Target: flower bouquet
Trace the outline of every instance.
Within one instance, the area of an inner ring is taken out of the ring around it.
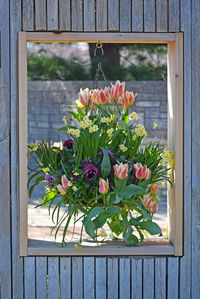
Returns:
[[[143,125],[138,124],[138,115],[134,112],[130,113],[130,106],[134,103],[136,94],[125,90],[125,83],[118,81],[102,89],[80,89],[76,103],[69,112],[71,117],[63,118],[64,126],[57,131],[65,131],[68,136],[64,142],[53,143],[44,141],[37,144],[28,145],[29,155],[36,161],[37,167],[31,170],[28,185],[30,198],[35,187],[39,184],[44,185],[44,193],[38,206],[46,206],[50,208],[56,200],[51,218],[55,224],[55,238],[62,224],[64,226],[62,244],[64,245],[69,224],[73,219],[75,227],[77,221],[82,222],[82,227],[80,237],[80,245],[82,241],[83,231],[97,243],[106,238],[105,225],[110,229],[113,239],[121,238],[128,246],[141,244],[147,231],[150,235],[161,235],[161,228],[152,220],[153,216],[157,211],[159,199],[157,192],[160,184],[166,180],[170,182],[170,172],[174,165],[173,153],[166,147],[161,146],[158,142],[150,142],[143,146],[143,140],[147,134],[146,130]],[[65,209],[64,214],[60,215],[61,206]]]

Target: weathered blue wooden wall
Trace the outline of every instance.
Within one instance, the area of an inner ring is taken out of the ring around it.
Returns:
[[[0,136],[8,136],[5,140],[0,143],[0,186],[1,190],[0,209],[0,291],[2,299],[19,299],[46,298],[48,288],[49,299],[57,299],[60,286],[61,298],[85,299],[100,298],[126,299],[131,298],[167,298],[196,299],[200,298],[200,202],[199,198],[200,190],[200,169],[199,156],[200,140],[199,136],[200,126],[200,0],[194,0],[95,0],[0,0],[1,53]],[[18,185],[18,115],[17,32],[22,31],[59,31],[102,32],[106,31],[121,32],[184,32],[184,256],[180,258],[173,257],[145,258],[68,257],[19,257],[19,208]],[[48,272],[48,287],[47,284],[47,270]]]

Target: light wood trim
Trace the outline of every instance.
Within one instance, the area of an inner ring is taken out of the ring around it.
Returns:
[[[148,43],[168,43],[168,99],[169,117],[168,122],[169,148],[175,152],[175,157],[176,163],[174,175],[176,174],[174,188],[168,187],[169,200],[168,204],[169,222],[169,240],[173,243],[175,250],[173,251],[177,257],[182,255],[183,232],[183,34],[181,33],[95,33],[63,33],[21,32],[19,34],[19,141],[20,149],[19,153],[20,171],[20,255],[29,255],[41,250],[43,248],[27,248],[27,199],[28,197],[26,188],[27,182],[27,161],[26,156],[27,150],[26,146],[27,142],[27,56],[26,42],[30,41],[34,42],[38,41],[43,42],[95,42],[99,41],[106,42]],[[168,255],[159,245],[148,247],[149,250],[141,249],[145,247],[138,247],[140,255]],[[84,248],[79,255],[106,255],[106,249],[88,249]],[[130,249],[121,248],[117,253],[112,254],[113,249],[107,249],[110,255],[129,255]],[[69,249],[56,248],[56,255],[63,254],[63,250],[67,250],[65,255],[77,255],[76,251]],[[46,255],[53,250],[49,248],[45,254]],[[98,253],[99,251],[103,250],[103,253]],[[132,255],[138,255],[133,252]],[[146,251],[150,250],[150,254]]]
[[[66,33],[44,32],[46,33],[40,32],[26,32],[26,40],[29,42],[86,42],[90,43],[94,42],[95,43],[99,41],[106,43],[112,42],[113,43],[121,43],[119,42],[126,43],[165,43],[175,41],[176,35],[173,33]]]
[[[83,248],[80,250],[78,250],[74,248],[73,249],[57,247],[59,248],[54,248],[48,247],[50,248],[34,247],[28,247],[28,256],[84,256],[172,256],[175,254],[175,250],[173,245],[152,245],[148,246],[129,247],[109,248],[101,248],[97,247],[93,248]]]
[[[174,184],[173,186],[168,185],[168,200],[169,234],[169,238],[173,243],[175,247],[175,255],[180,257],[183,253],[183,184],[183,33],[176,33],[176,42],[172,42],[168,43],[168,145],[170,150],[174,151],[175,155],[175,170],[173,174]]]
[[[27,170],[27,54],[26,37],[26,33],[21,32],[18,37],[18,46],[19,58],[18,63],[19,63],[18,67],[19,73],[19,184],[20,206],[20,255],[24,256],[27,255],[27,244],[28,230],[27,223],[28,203],[27,180],[27,175],[28,177]]]

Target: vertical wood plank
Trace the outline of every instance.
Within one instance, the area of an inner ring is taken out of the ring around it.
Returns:
[[[36,296],[35,289],[35,257],[27,257],[25,258],[24,259],[24,285],[25,299],[35,299],[35,294]]]
[[[83,297],[83,275],[82,258],[80,257],[73,257],[72,260],[72,299],[81,298]]]
[[[192,205],[191,203],[192,209],[192,264],[192,298],[199,298],[200,290],[200,277],[199,273],[200,265],[200,206],[199,193],[200,195],[200,174],[199,151],[200,141],[198,137],[200,130],[200,103],[199,99],[200,91],[200,84],[199,86],[200,78],[200,24],[199,20],[200,6],[200,2],[196,0],[192,1]]]
[[[191,191],[192,181],[191,177],[192,173],[191,168],[191,127],[191,58],[192,60],[191,53],[191,0],[187,0],[181,3],[181,31],[184,31],[184,119],[188,121],[184,121],[184,168],[188,170],[184,172],[184,256],[180,260],[180,293],[179,295],[181,299],[191,298],[191,234],[192,236],[191,227],[191,206],[192,208]]]
[[[46,30],[46,0],[35,0],[35,29],[39,31],[40,30]]]
[[[156,0],[156,27],[157,25],[156,31],[159,32],[167,32],[168,27],[167,20],[168,22],[167,17],[167,0]]]
[[[52,299],[59,298],[59,259],[56,257],[48,257],[48,299]]]
[[[92,257],[85,257],[84,260],[84,294],[84,298],[86,299],[88,298],[93,299],[95,298],[94,285],[95,285],[94,281],[94,258]]]
[[[173,258],[168,258],[168,273],[167,290],[168,298],[172,298],[174,299],[178,298],[178,273],[179,259],[177,258],[175,258],[171,257]]]
[[[130,289],[131,291],[130,284],[130,276],[131,278],[130,271],[130,259],[128,258],[120,258],[120,276],[119,274],[120,279],[119,284],[119,297],[122,298],[131,298]]]
[[[0,70],[0,140],[0,180],[2,187],[2,191],[0,202],[1,202],[0,217],[0,297],[12,299],[11,288],[11,283],[12,279],[11,274],[11,247],[10,216],[10,146],[10,92],[9,94],[10,86],[10,62],[8,52],[9,54],[10,44],[9,19],[10,16],[9,11],[9,1],[1,1],[0,18],[0,59],[1,63]]]
[[[143,261],[143,298],[154,299],[154,259],[152,258],[144,258]]]
[[[143,298],[142,295],[143,290],[142,289],[143,269],[142,271],[142,259],[140,258],[133,258],[131,262],[132,262],[131,270],[132,274],[132,299],[137,298],[137,299],[141,299]]]
[[[26,31],[33,31],[34,27],[34,0],[23,0],[23,30]]]
[[[19,238],[19,191],[18,187],[19,181],[19,171],[18,148],[18,100],[19,102],[18,93],[18,31],[22,31],[22,12],[20,8],[22,7],[22,0],[11,0],[10,3],[10,57],[11,61],[10,70],[11,78],[10,76],[11,102],[11,168],[11,194],[12,226],[12,278],[13,276],[12,285],[12,298],[15,299],[23,298],[23,258],[19,256],[19,249],[20,245]],[[7,270],[8,268],[9,264],[7,264]],[[9,298],[6,295],[5,298]]]
[[[69,257],[61,257],[60,260],[60,299],[71,298],[71,258]]]
[[[155,30],[155,0],[144,0],[144,31],[147,32],[154,32]]]
[[[166,297],[166,276],[167,278],[166,269],[166,258],[155,258],[155,299],[165,299]]]
[[[58,30],[58,0],[47,0],[47,30],[51,31],[52,30]]]
[[[175,0],[170,0],[168,1],[169,9],[169,32],[175,32],[179,31],[179,1]]]
[[[106,299],[107,280],[106,265],[106,258],[96,258],[96,299]]]
[[[143,30],[143,0],[132,0],[132,31],[135,32],[142,32]]]
[[[131,30],[131,0],[122,0],[124,1],[120,1],[120,32],[130,32]]]
[[[70,0],[59,0],[59,29],[62,31],[70,31],[71,29],[71,15]]]
[[[47,258],[45,257],[36,257],[36,298],[39,299],[43,299],[47,298]]]
[[[93,31],[95,31],[95,1],[93,0],[84,0],[84,32]]]
[[[82,5],[82,0],[73,0],[72,3],[72,31],[82,31],[83,29],[83,22]]]
[[[118,31],[119,29],[119,0],[108,0],[108,31]]]
[[[96,30],[99,31],[107,31],[107,17],[108,13],[107,8],[107,0],[96,0]]]
[[[108,258],[108,299],[114,299],[112,298],[118,299],[118,258]]]

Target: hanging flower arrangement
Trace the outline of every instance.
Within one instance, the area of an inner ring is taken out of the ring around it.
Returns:
[[[125,83],[118,81],[102,89],[81,89],[78,95],[78,99],[70,112],[73,119],[63,118],[64,126],[57,131],[64,131],[68,137],[62,142],[57,143],[45,142],[30,145],[28,155],[33,157],[37,164],[37,168],[31,171],[29,182],[29,197],[37,184],[43,184],[45,189],[39,205],[50,206],[59,198],[51,216],[56,226],[56,235],[60,228],[64,224],[62,243],[64,245],[68,227],[73,218],[75,227],[77,216],[82,222],[82,228],[80,238],[81,245],[83,231],[97,243],[107,236],[103,227],[106,223],[115,238],[122,238],[129,246],[141,244],[147,232],[152,235],[161,235],[161,229],[152,219],[158,208],[159,198],[157,194],[159,186],[166,180],[170,182],[170,173],[174,165],[174,155],[167,147],[163,147],[158,143],[149,142],[147,145],[143,145],[143,140],[147,134],[145,126],[138,124],[138,115],[134,112],[130,113],[129,109],[134,103],[136,94],[125,90]],[[64,216],[59,214],[61,205],[65,207]],[[30,186],[31,181],[35,182]]]

